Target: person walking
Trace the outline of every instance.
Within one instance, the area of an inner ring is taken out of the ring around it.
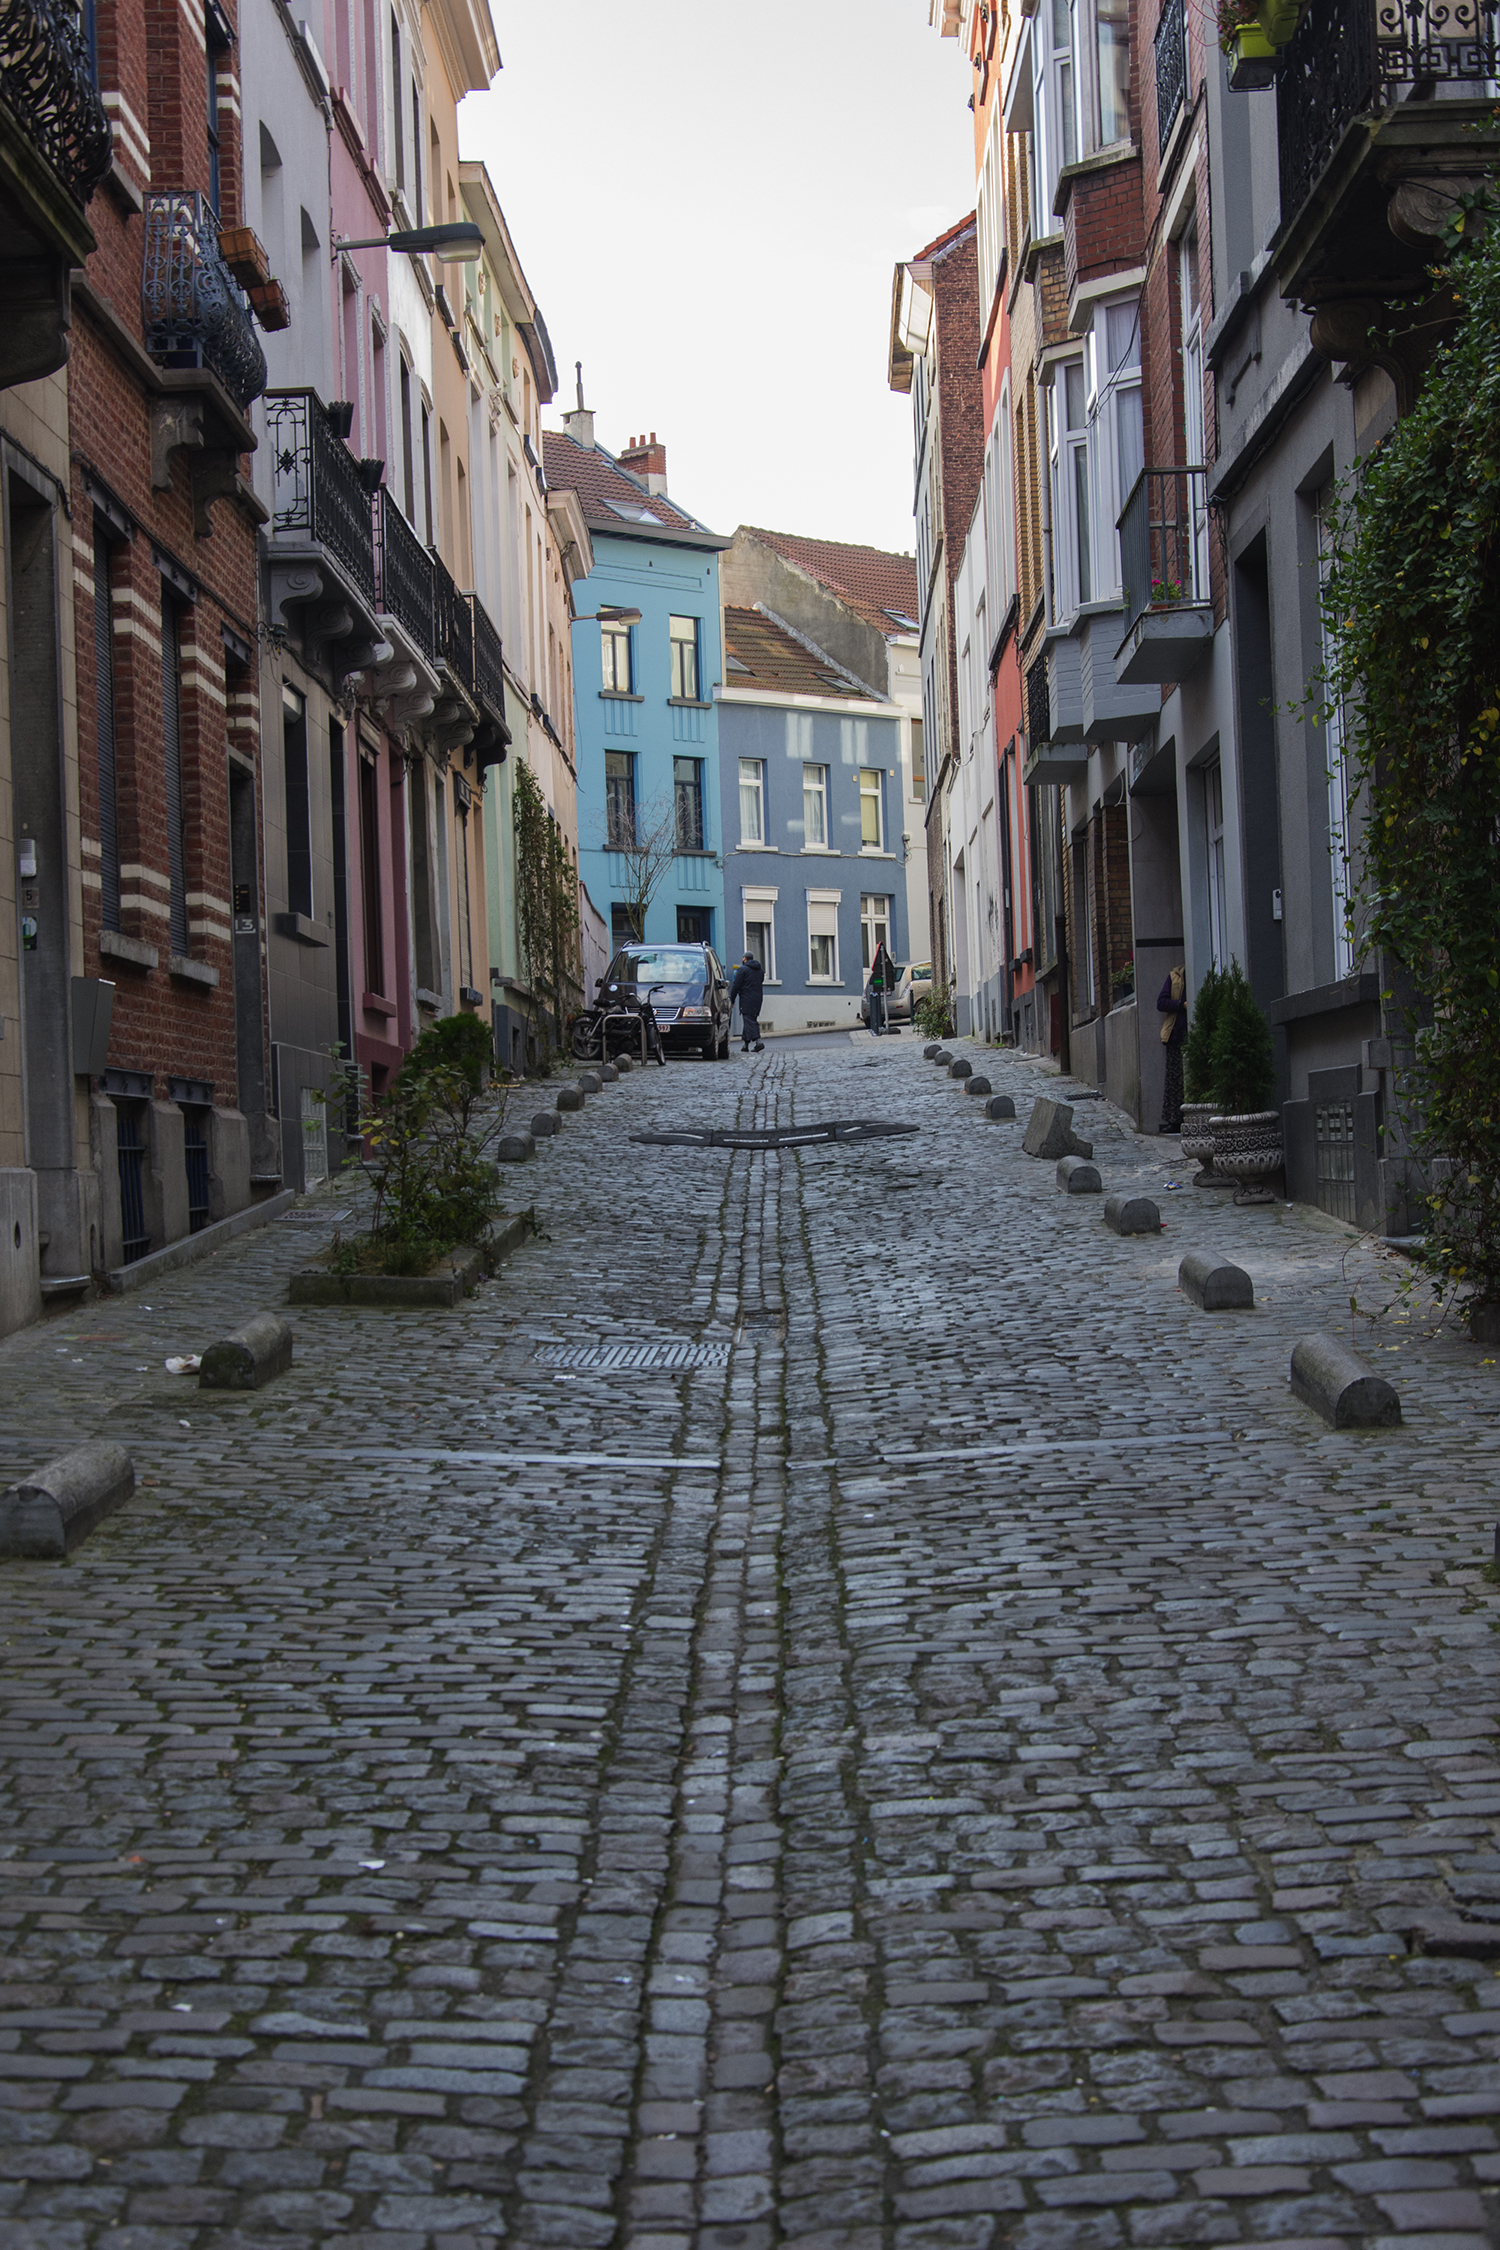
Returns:
[[[882,1035],[886,1027],[887,994],[894,991],[897,983],[897,972],[883,939],[878,942],[870,971],[870,1027],[874,1036]]]
[[[763,998],[764,968],[752,953],[747,952],[737,966],[730,985],[731,1007],[737,1001],[740,1007],[742,1031],[742,1053],[763,1051],[764,1043],[760,1036],[760,1016]]]
[[[1180,965],[1170,969],[1159,994],[1157,1005],[1163,1019],[1160,1036],[1165,1049],[1165,1072],[1160,1133],[1173,1134],[1181,1131],[1184,1093],[1182,1049],[1187,1029],[1186,981],[1185,966]]]

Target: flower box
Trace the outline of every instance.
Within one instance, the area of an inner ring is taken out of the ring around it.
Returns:
[[[252,228],[242,226],[221,230],[218,237],[220,254],[236,280],[247,290],[271,280],[268,254]]]
[[[1229,52],[1231,64],[1229,81],[1232,91],[1251,91],[1268,89],[1275,83],[1277,50],[1257,21],[1236,29]]]
[[[262,329],[268,331],[278,331],[289,326],[290,317],[288,302],[284,289],[278,281],[272,279],[251,286],[248,291],[251,306]]]

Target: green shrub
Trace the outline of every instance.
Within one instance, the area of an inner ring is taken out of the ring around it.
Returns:
[[[439,1019],[422,1031],[406,1059],[401,1074],[410,1082],[436,1069],[459,1070],[478,1093],[495,1061],[491,1026],[479,1015],[460,1013]]]
[[[946,1039],[956,1036],[956,1024],[950,991],[945,987],[934,985],[930,992],[913,1005],[913,1025],[928,1039]]]
[[[1228,972],[1220,979],[1212,1041],[1212,1096],[1223,1115],[1241,1115],[1267,1110],[1274,1090],[1274,1057],[1270,1028],[1237,961],[1232,961]]]
[[[1215,967],[1210,966],[1191,1010],[1189,1028],[1184,1047],[1185,1099],[1197,1103],[1217,1101],[1213,1078],[1213,1040],[1224,981]]]

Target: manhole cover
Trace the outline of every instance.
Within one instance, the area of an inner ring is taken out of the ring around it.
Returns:
[[[700,1343],[684,1342],[588,1345],[542,1345],[534,1355],[544,1366],[594,1371],[661,1371],[707,1367],[728,1367],[731,1343],[727,1340]]]
[[[650,1132],[630,1136],[637,1144],[764,1151],[827,1143],[853,1143],[917,1133],[917,1125],[869,1121],[836,1121],[823,1124],[763,1130],[731,1128]]]

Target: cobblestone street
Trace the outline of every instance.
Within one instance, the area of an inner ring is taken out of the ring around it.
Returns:
[[[1109,1188],[1158,1194],[1162,1237],[1119,1240],[1019,1145],[1041,1069],[969,1049],[1021,1117],[991,1123],[906,1035],[632,1073],[503,1180],[512,1208],[534,1200],[541,1235],[454,1313],[294,1309],[295,1368],[253,1398],[213,1397],[162,1370],[252,1311],[284,1305],[287,1277],[349,1207],[335,1189],[202,1264],[0,1343],[4,1481],[97,1433],[129,1446],[139,1490],[67,1564],[2,1564],[5,1994],[0,2013],[0,2238],[9,2250],[469,2250],[500,2241],[528,2250],[1126,2250],[1215,2243],[1475,2250],[1500,2238],[1500,1793],[1495,1365],[1470,1344],[1385,1307],[1405,1269],[1315,1212],[1231,1208],[1094,1102],[1076,1112]],[[1402,1394],[1402,1428],[1334,1434],[1289,1392],[1293,1341],[1350,1325]],[[632,1144],[638,1130],[837,1118],[913,1122],[918,1136],[766,1154]],[[1195,1246],[1226,1253],[1255,1276],[1253,1313],[1201,1315],[1176,1290],[1177,1261]],[[679,1370],[568,1365],[562,1347],[648,1342],[706,1347]]]

